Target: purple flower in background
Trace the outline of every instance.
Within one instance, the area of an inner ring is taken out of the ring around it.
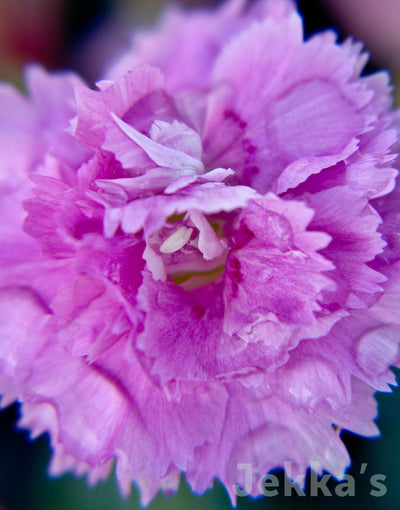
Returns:
[[[398,137],[386,73],[359,77],[366,60],[360,45],[347,41],[339,46],[331,32],[319,33],[304,43],[301,18],[285,0],[262,0],[248,7],[234,0],[215,11],[168,10],[156,31],[136,35],[131,46],[94,91],[70,73],[50,74],[32,66],[27,73],[28,100],[5,84],[0,89],[1,240],[0,267],[0,383],[3,407],[18,399],[23,403],[20,426],[31,430],[33,438],[48,431],[54,451],[50,471],[57,475],[69,470],[88,475],[93,483],[107,475],[115,458],[118,480],[125,493],[133,479],[140,487],[145,505],[160,490],[175,491],[182,471],[195,492],[204,492],[218,477],[235,501],[234,484],[245,484],[237,463],[250,463],[260,476],[290,460],[292,477],[304,474],[312,463],[340,478],[351,461],[336,429],[343,428],[365,436],[376,436],[374,391],[389,391],[395,379],[388,366],[399,364],[400,247],[399,192],[395,187],[394,150]]]

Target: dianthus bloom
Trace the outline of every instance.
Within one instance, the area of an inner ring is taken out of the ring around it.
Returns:
[[[250,463],[259,476],[290,461],[292,478],[304,474],[312,463],[340,478],[350,462],[337,428],[368,436],[376,435],[374,391],[389,391],[395,380],[389,366],[399,364],[400,300],[400,208],[393,149],[398,139],[386,73],[359,77],[366,59],[359,45],[348,41],[339,46],[331,32],[318,34],[304,42],[301,19],[290,3],[282,0],[264,0],[247,7],[233,0],[215,12],[167,11],[157,31],[136,35],[131,47],[94,91],[70,73],[49,75],[35,66],[27,71],[28,100],[4,84],[0,89],[1,191],[1,336],[0,353],[2,405],[22,401],[21,427],[31,429],[33,437],[48,432],[54,452],[50,469],[54,475],[70,469],[94,482],[106,476],[115,458],[118,479],[125,492],[133,479],[140,487],[145,504],[161,489],[176,491],[182,470],[194,491],[204,492],[218,477],[235,500],[234,484],[245,484],[238,463]]]

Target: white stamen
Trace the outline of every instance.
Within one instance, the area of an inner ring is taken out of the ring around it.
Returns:
[[[180,250],[189,240],[193,231],[193,228],[188,228],[184,226],[179,227],[174,233],[163,242],[159,248],[161,252],[166,254],[169,253],[173,253]]]

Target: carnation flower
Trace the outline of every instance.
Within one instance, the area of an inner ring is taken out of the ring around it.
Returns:
[[[398,137],[386,73],[360,77],[366,58],[359,45],[350,41],[338,45],[332,32],[319,33],[304,42],[301,19],[290,2],[281,0],[262,0],[250,6],[232,0],[217,10],[186,13],[176,8],[167,10],[157,30],[136,35],[131,46],[94,90],[70,73],[48,74],[37,66],[27,69],[27,99],[5,84],[0,89],[1,197],[0,314],[1,318],[0,375],[3,407],[18,399],[22,404],[20,426],[30,430],[33,438],[47,431],[54,451],[49,472],[58,475],[70,469],[94,482],[107,476],[114,459],[121,488],[127,493],[132,479],[140,486],[143,504],[149,502],[159,490],[175,491],[182,471],[194,491],[202,493],[219,478],[235,501],[235,484],[244,485],[238,463],[250,463],[259,476],[290,461],[292,478],[306,473],[311,464],[340,478],[351,461],[337,431],[342,428],[365,436],[376,436],[374,391],[388,391],[396,379],[388,367],[399,364],[400,293],[399,192],[395,187],[394,150]]]

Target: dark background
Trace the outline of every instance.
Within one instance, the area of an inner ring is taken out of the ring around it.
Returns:
[[[25,64],[31,61],[39,61],[48,69],[72,68],[77,70],[90,81],[100,79],[104,63],[117,51],[127,38],[132,27],[151,24],[161,9],[170,0],[0,0],[0,79],[6,79],[21,84],[22,71]],[[337,11],[333,12],[325,7],[336,0],[296,0],[300,10],[304,14],[305,30],[308,34],[325,27],[334,28],[342,39],[349,27],[345,23],[346,29],[341,30]],[[181,4],[199,6],[210,5],[220,3],[213,0],[180,0]],[[374,49],[372,44],[370,48],[374,58]],[[348,0],[337,0],[338,4]],[[359,32],[364,36],[358,27],[354,27]],[[380,67],[383,62],[376,62]],[[356,37],[360,37],[360,33],[356,33]]]
[[[78,70],[89,82],[101,78],[102,61],[97,55],[111,57],[123,43],[131,26],[149,23],[156,15],[164,1],[142,2],[109,0],[0,0],[0,77],[21,86],[23,65],[28,61],[38,61],[50,69],[69,67]],[[56,480],[47,476],[46,471],[50,455],[48,438],[44,436],[33,442],[28,441],[26,432],[15,430],[15,423],[18,416],[18,406],[14,405],[0,413],[0,510],[108,510],[112,509],[131,510],[139,508],[138,494],[134,486],[131,497],[125,502],[120,497],[113,474],[108,481],[91,490],[84,479],[74,479],[70,474]],[[379,409],[378,425],[383,435],[377,439],[366,439],[347,434],[342,435],[354,462],[349,472],[355,479],[356,496],[352,497],[339,497],[334,494],[335,482],[328,484],[333,497],[292,496],[286,498],[281,489],[277,498],[239,499],[238,509],[267,509],[271,510],[302,509],[354,509],[360,508],[388,510],[400,508],[400,390],[395,390],[393,394],[378,395]],[[231,507],[223,487],[216,482],[214,489],[200,497],[192,493],[183,480],[179,492],[167,499],[160,494],[150,506],[149,510],[215,510],[227,510]],[[320,0],[298,0],[298,6],[304,16],[305,32],[309,34],[326,27],[334,28],[342,40],[347,34]],[[376,473],[386,477],[387,495],[373,498],[369,478]],[[382,61],[373,58],[366,71],[371,72],[382,65]],[[367,463],[366,474],[360,474],[361,463]],[[203,5],[211,2],[186,1],[187,4]],[[276,471],[280,484],[283,488],[282,472]],[[370,47],[371,52],[374,57],[374,48]]]

